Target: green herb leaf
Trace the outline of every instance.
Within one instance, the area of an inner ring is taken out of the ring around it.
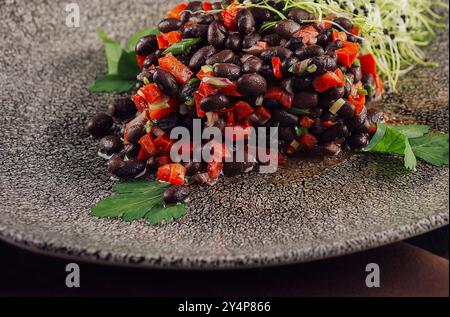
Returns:
[[[126,221],[131,221],[145,218],[152,224],[158,224],[172,220],[181,218],[185,213],[185,204],[171,205],[164,208],[163,201],[163,193],[170,184],[156,182],[142,181],[132,182],[122,183],[113,185],[113,190],[117,193],[106,198],[91,208],[91,215],[98,217],[121,218]]]
[[[142,37],[150,35],[156,35],[160,34],[160,32],[158,28],[154,27],[150,28],[147,28],[136,31],[131,37],[127,39],[125,46],[125,50],[129,52],[135,52],[135,47],[137,43]]]
[[[163,56],[170,53],[176,55],[178,55],[187,52],[188,49],[193,46],[201,42],[201,38],[186,38],[172,45],[163,52]]]
[[[89,88],[90,91],[95,93],[106,92],[119,92],[117,93],[125,92],[131,90],[135,86],[136,82],[134,79],[123,78],[119,75],[115,74],[109,74],[97,79],[95,83],[91,86]]]
[[[413,151],[409,141],[406,138],[405,143],[404,160],[404,164],[407,169],[414,171],[416,170],[417,162],[416,156],[415,155]]]
[[[413,151],[416,156],[424,160],[430,164],[437,166],[449,165],[449,138],[448,134],[438,133],[434,134],[429,134],[422,137],[410,139],[411,146]]]
[[[118,73],[121,77],[126,78],[133,79],[135,83],[136,81],[136,76],[140,73],[140,69],[137,62],[136,56],[134,52],[127,52],[123,51],[119,62],[118,69]]]
[[[377,126],[377,132],[367,147],[362,150],[365,151],[370,152],[387,153],[404,155],[405,149],[405,144],[406,136],[400,132],[390,127],[383,123],[379,123]],[[381,127],[381,132],[377,135],[378,131]]]
[[[121,47],[119,42],[111,39],[107,36],[103,29],[99,28],[98,27],[97,32],[99,36],[103,41],[105,49],[106,58],[108,67],[108,74],[118,74],[118,69],[119,61],[123,51]]]
[[[415,138],[420,137],[424,135],[429,132],[430,127],[426,125],[396,125],[394,126],[389,126],[392,128],[402,133],[408,138]]]

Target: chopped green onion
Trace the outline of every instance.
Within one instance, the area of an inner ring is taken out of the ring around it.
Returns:
[[[214,70],[212,66],[210,65],[204,65],[201,67],[201,71],[205,73],[213,72]]]
[[[336,114],[345,103],[346,101],[342,98],[339,99],[333,103],[329,110],[331,113]]]
[[[357,93],[360,94],[364,95],[368,95],[368,91],[365,89],[357,89]]]
[[[226,78],[212,77],[204,77],[202,81],[213,86],[217,88],[223,88],[228,86],[232,83],[231,82],[230,80]]]
[[[150,82],[147,77],[144,77],[143,80],[144,85],[149,85],[150,83]]]
[[[195,77],[194,77],[188,81],[188,85],[192,85],[199,81],[199,79]]]
[[[297,135],[298,136],[300,136],[308,132],[308,130],[304,127],[299,126],[295,126],[294,128]]]
[[[300,143],[296,140],[293,140],[290,144],[290,146],[296,150],[300,147]]]
[[[176,55],[186,53],[189,48],[201,42],[201,38],[186,38],[172,45],[161,54],[165,55],[170,53]]]
[[[366,85],[365,88],[367,92],[367,95],[370,96],[374,96],[375,94],[375,87],[372,85]]]
[[[309,73],[313,73],[317,71],[317,65],[313,64],[311,65],[309,65],[306,69],[307,72]]]
[[[354,67],[360,67],[361,64],[359,59],[357,58],[356,57],[352,65]]]

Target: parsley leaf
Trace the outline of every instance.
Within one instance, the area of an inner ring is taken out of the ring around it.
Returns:
[[[119,42],[114,40],[110,39],[102,29],[98,28],[97,31],[99,37],[103,40],[108,68],[108,74],[117,74],[118,70],[119,61],[123,51],[121,47]]]
[[[438,166],[449,165],[449,138],[448,134],[438,133],[429,134],[422,137],[411,139],[410,141],[414,154],[418,157],[433,165]]]
[[[408,138],[413,138],[420,137],[424,135],[429,132],[430,127],[426,125],[396,125],[394,126],[390,126],[391,128],[396,130],[402,133],[403,134]]]
[[[136,81],[132,79],[123,78],[116,74],[110,74],[104,76],[100,78],[92,85],[89,88],[90,91],[95,93],[102,92],[117,92],[119,93],[128,91],[134,87],[136,83]]]
[[[170,184],[160,183],[156,181],[151,182],[143,180],[139,181],[123,183],[113,185],[113,190],[117,193],[104,199],[91,208],[91,215],[102,218],[106,217],[111,218],[120,218],[126,221],[131,221],[144,218],[150,223],[154,225],[183,217],[185,212],[185,204],[164,206],[163,201],[163,194],[165,190]]]

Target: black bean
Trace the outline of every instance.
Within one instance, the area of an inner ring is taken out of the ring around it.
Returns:
[[[279,21],[276,26],[275,28],[275,32],[279,35],[284,38],[290,38],[294,35],[293,34],[300,30],[300,25],[296,22],[290,19],[284,19],[286,20]]]
[[[225,48],[235,51],[237,51],[241,50],[242,46],[242,40],[239,35],[240,34],[235,33],[234,34],[230,34],[225,43]]]
[[[283,79],[281,83],[281,87],[286,91],[290,93],[293,93],[293,78],[285,78],[287,79]]]
[[[138,144],[125,144],[122,151],[118,155],[122,157],[125,156],[129,159],[133,158],[137,158],[138,155],[140,151],[140,145]]]
[[[372,74],[368,73],[365,74],[364,73],[361,80],[364,86],[369,85],[370,85],[374,87],[375,85],[375,80]]]
[[[203,3],[200,1],[189,1],[187,7],[186,6],[185,10],[195,12],[203,10]]]
[[[355,115],[352,117],[347,121],[349,126],[353,129],[356,130],[361,127],[364,123],[367,117],[367,111],[366,107],[363,107],[362,111],[358,114],[360,115]]]
[[[328,43],[325,48],[325,52],[327,53],[334,52],[334,51],[343,47],[343,43],[342,41],[338,39],[338,40]]]
[[[245,168],[246,164],[245,162],[224,162],[222,171],[226,177],[233,177],[241,174],[244,173]]]
[[[145,58],[143,64],[144,68],[146,68],[147,69],[153,65],[157,65],[158,61],[158,59],[162,56],[163,50],[159,49],[157,49]]]
[[[334,22],[341,26],[344,29],[348,31],[349,31],[353,28],[353,24],[352,23],[349,19],[343,17],[339,17],[337,18],[336,18],[332,21]]]
[[[350,135],[348,128],[345,124],[341,123],[338,123],[333,126],[329,128],[324,131],[320,138],[321,142],[329,142],[334,140],[338,138],[347,137]]]
[[[251,8],[250,9],[250,10],[257,24],[259,24],[263,22],[268,21],[272,19],[272,15],[270,11],[264,8],[260,8],[255,7]]]
[[[293,56],[287,58],[282,61],[282,68],[283,74],[287,75],[291,74],[289,72],[290,67],[295,64],[299,62],[299,60],[297,57]]]
[[[247,49],[253,46],[259,41],[261,40],[261,35],[257,32],[252,32],[244,37],[242,43],[242,45],[243,49]]]
[[[312,57],[324,55],[325,53],[322,47],[318,45],[307,45],[309,46],[304,46],[299,48],[295,50],[295,54],[300,60],[304,60]]]
[[[177,81],[175,77],[169,72],[161,68],[158,68],[153,77],[154,82],[163,92],[169,96],[176,97],[180,96],[179,95],[180,89]]]
[[[164,202],[168,204],[173,204],[177,203],[182,202],[187,198],[190,193],[190,191],[189,186],[185,185],[174,185],[166,189],[163,195]]]
[[[283,46],[293,51],[294,51],[302,47],[304,47],[303,40],[302,38],[298,38],[294,37],[285,42]]]
[[[295,78],[293,87],[294,89],[294,91],[301,91],[312,87],[313,78],[311,76],[307,75],[305,76],[299,76]]]
[[[106,135],[110,130],[113,124],[113,120],[111,116],[110,116],[105,113],[100,113],[98,114],[97,114],[93,117],[87,122],[86,127],[87,131],[93,136],[97,138]]]
[[[225,27],[221,21],[216,20],[209,25],[207,37],[208,39],[208,43],[218,49],[223,49],[227,38],[227,31]]]
[[[158,168],[158,163],[155,157],[150,157],[146,162],[146,166],[147,170],[151,173],[156,173]]]
[[[321,135],[324,131],[325,129],[322,124],[322,122],[320,118],[316,118],[314,121],[313,125],[308,129],[308,133],[309,132],[315,136],[317,137]]]
[[[245,74],[240,77],[237,82],[237,87],[240,93],[241,93],[245,96],[258,96],[266,94],[267,89],[267,83],[265,78],[258,74],[254,73],[255,74]]]
[[[108,162],[108,166],[107,168],[110,173],[114,174],[124,166],[125,164],[124,160],[120,157],[116,155],[115,154]]]
[[[170,130],[178,125],[179,121],[179,117],[180,118],[177,113],[172,113],[168,115],[155,121],[157,122],[156,123],[157,127],[165,131],[165,132],[170,134]]]
[[[221,93],[217,93],[217,94],[206,97],[202,99],[200,103],[200,107],[203,111],[208,112],[215,111],[228,107],[231,103],[229,98],[223,94]]]
[[[328,43],[329,42],[330,42],[332,35],[332,30],[331,28],[327,28],[320,32],[317,38],[317,44],[323,47],[326,47]]]
[[[343,118],[346,119],[352,118],[354,115],[356,108],[353,104],[347,101],[341,107],[338,111],[337,114]]]
[[[315,92],[302,91],[302,92],[295,93],[293,100],[293,106],[299,108],[312,108],[317,106],[318,104],[319,98],[317,93]]]
[[[180,97],[185,101],[187,101],[192,98],[194,92],[197,91],[200,84],[200,81],[196,81],[192,83],[189,83],[189,82],[183,86],[180,92]]]
[[[361,81],[362,79],[363,73],[362,75],[361,68],[359,67],[349,67],[347,70],[347,72],[353,74],[354,78],[354,83],[357,83]]]
[[[367,118],[363,121],[363,122],[361,126],[357,127],[355,130],[359,132],[365,133],[369,133],[371,128],[371,124]]]
[[[367,110],[367,118],[371,123],[375,123],[384,121],[384,114],[382,111],[375,109],[371,108]]]
[[[280,127],[278,130],[279,138],[287,142],[288,143],[290,143],[298,137],[295,131],[292,127]]]
[[[163,33],[167,33],[173,31],[175,31],[181,28],[182,24],[180,20],[173,18],[168,18],[161,20],[158,25],[159,30]]]
[[[275,46],[277,47],[270,47],[264,50],[261,54],[261,58],[265,61],[271,62],[272,57],[278,57],[283,60],[284,59],[291,57],[294,53],[292,51],[284,47],[280,46]]]
[[[314,73],[316,75],[320,75],[324,74],[328,71],[333,71],[337,68],[337,64],[334,59],[327,55],[323,55],[319,56],[316,56],[311,58],[309,62],[309,66],[314,65],[316,65],[316,69]]]
[[[345,74],[347,70],[347,67],[341,64],[338,64],[338,68],[340,69],[343,74]]]
[[[105,136],[100,140],[99,145],[99,152],[108,156],[112,155],[121,151],[123,146],[123,142],[121,140],[119,136],[115,135],[107,135],[109,136]]]
[[[143,174],[146,168],[146,162],[133,159],[129,159],[131,160],[123,161],[123,164],[118,165],[120,166],[113,174],[118,177],[126,179],[135,178],[139,175]]]
[[[141,137],[145,135],[146,133],[145,125],[142,123],[137,123],[128,127],[127,125],[126,130],[126,140],[130,143],[135,144],[139,141]]]
[[[137,43],[135,47],[135,50],[136,54],[144,56],[148,55],[154,51],[158,48],[157,40],[155,35],[148,35],[150,36],[145,36],[140,39]]]
[[[368,145],[369,141],[369,137],[368,134],[364,133],[355,133],[350,137],[349,142],[348,142],[351,147],[356,149],[360,149]]]
[[[213,65],[217,63],[236,63],[234,64],[240,63],[239,57],[232,51],[230,50],[223,50],[219,52],[206,59],[206,64],[211,65]]]
[[[137,109],[133,101],[129,98],[121,98],[113,101],[108,107],[108,114],[113,117],[119,120],[125,120],[134,117],[137,111]]]
[[[255,56],[250,56],[242,65],[242,72],[245,73],[259,73],[261,70],[263,66],[263,63],[261,59]]]
[[[288,17],[289,18],[297,22],[298,23],[303,23],[304,20],[311,20],[315,18],[313,14],[301,9],[294,9],[289,12]]]
[[[270,109],[282,108],[283,106],[278,100],[274,99],[269,99],[265,98],[263,101],[263,106]]]
[[[189,20],[194,24],[208,24],[208,25],[214,21],[214,16],[210,14],[201,14],[197,13],[197,14],[191,16]]]
[[[249,34],[255,30],[255,20],[250,10],[246,9],[241,9],[238,14],[237,21],[237,28],[240,34],[245,35]]]
[[[321,94],[321,97],[324,98],[335,101],[336,100],[343,97],[344,95],[345,90],[344,86],[334,86]]]
[[[193,26],[192,24],[192,28],[191,33],[192,31],[192,37],[204,39],[206,40],[208,38],[209,26],[210,25],[200,24],[194,24]]]
[[[199,71],[201,67],[205,64],[207,59],[217,53],[217,51],[214,46],[210,45],[211,46],[206,46],[198,50],[191,58],[189,64],[189,68],[194,71],[197,72]]]
[[[349,34],[347,34],[347,41],[350,42],[358,42],[358,38],[356,36]]]
[[[202,165],[201,162],[188,162],[184,164],[184,165],[186,169],[186,175],[188,176],[192,176],[201,172]]]
[[[322,108],[318,107],[316,107],[309,109],[309,111],[308,117],[309,117],[313,119],[320,118],[320,116],[321,116],[323,112]]]
[[[228,78],[229,79],[233,81],[237,80],[240,77],[241,73],[241,67],[234,64],[228,63],[216,63],[214,67],[214,74],[218,77]]]
[[[275,34],[270,34],[263,37],[262,40],[262,41],[266,42],[269,46],[279,46],[280,44],[281,38],[278,34],[274,33]]]
[[[286,110],[281,109],[277,109],[272,112],[272,120],[276,122],[280,123],[280,127],[293,127],[297,125],[298,125],[299,117],[286,111]]]

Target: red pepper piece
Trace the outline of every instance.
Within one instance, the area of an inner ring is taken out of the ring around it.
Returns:
[[[154,141],[151,135],[152,134],[146,133],[143,137],[142,136],[138,142],[139,143],[141,147],[141,151],[145,154],[146,158],[147,159],[155,155],[157,151]]]
[[[210,2],[206,1],[204,2],[203,3],[203,9],[204,11],[208,11],[212,10],[212,4]]]
[[[340,40],[343,42],[346,42],[347,40],[347,34],[344,32],[340,32],[334,29],[333,28],[332,35],[332,40],[333,42],[339,39]]]
[[[195,102],[197,115],[199,118],[203,118],[205,116],[206,112],[201,109],[200,104],[200,103],[203,98],[203,96],[197,91],[193,93],[194,100]]]
[[[261,106],[256,108],[255,109],[255,113],[257,113],[260,118],[262,122],[263,123],[267,122],[271,117],[271,115],[270,113],[265,107]]]
[[[167,155],[163,155],[157,158],[156,159],[156,160],[158,164],[158,166],[161,166],[169,164],[172,162],[169,156]]]
[[[169,54],[159,59],[159,65],[161,68],[166,70],[172,73],[180,84],[185,84],[190,80],[193,75],[193,74],[187,66],[186,66],[176,58],[173,56]]]
[[[166,40],[169,45],[172,45],[180,41],[181,41],[182,37],[180,33],[177,31],[172,31],[163,35],[165,40]]]
[[[273,70],[274,76],[277,78],[282,78],[281,63],[281,59],[278,57],[272,57],[272,61],[271,59]]]
[[[224,163],[220,162],[213,161],[208,163],[207,168],[208,176],[213,179],[215,179],[219,177],[222,170],[223,164]]]
[[[170,150],[173,144],[173,142],[167,135],[163,134],[154,140],[154,143],[155,147],[164,153],[170,153]]]
[[[221,92],[226,95],[229,96],[236,97],[240,97],[243,95],[238,91],[236,83],[232,82],[230,84],[225,87],[221,88],[220,91]]]
[[[316,137],[313,135],[309,133],[306,133],[299,137],[299,143],[304,147],[308,149],[310,149],[314,148],[318,141]]]
[[[179,185],[184,184],[184,181],[186,172],[186,168],[182,165],[179,163],[172,163],[170,164],[165,164],[159,167],[157,173],[157,177],[156,175],[157,180],[165,182],[169,182],[174,185]]]
[[[338,59],[338,61],[342,64],[347,67],[350,67],[353,63],[357,56],[359,51],[359,45],[358,43],[348,42],[344,42],[343,47],[335,51],[337,55]]]
[[[202,82],[199,87],[198,90],[198,91],[202,96],[203,98],[212,95],[216,94],[218,90],[217,88],[211,85],[204,82]]]
[[[173,8],[168,12],[167,17],[170,18],[180,19],[182,12],[186,9],[187,5],[188,4],[183,2]]]
[[[303,116],[300,120],[299,122],[300,126],[304,127],[305,128],[309,128],[313,126],[314,122],[314,120],[307,116]]]
[[[317,43],[317,37],[319,33],[318,32],[313,26],[310,25],[304,28],[303,28],[294,34],[294,37],[299,37],[303,38],[303,43],[308,45]]]
[[[163,50],[169,47],[169,44],[165,38],[163,34],[159,34],[155,37],[157,37],[158,48]]]
[[[170,164],[163,164],[162,166],[161,164],[157,171],[156,178],[158,181],[165,182],[169,182],[170,178],[170,173],[171,169]]]
[[[353,97],[351,94],[348,98],[348,101],[355,105],[355,115],[359,115],[363,109],[366,99],[365,100],[365,95],[361,94],[360,94]]]
[[[279,99],[280,103],[287,108],[290,109],[292,106],[293,99],[294,95],[290,93],[283,90]]]
[[[331,127],[335,125],[336,123],[332,121],[324,121],[322,124],[322,126],[327,127]]]
[[[267,91],[264,97],[264,98],[268,99],[272,99],[279,100],[281,97],[283,90],[279,87],[270,87]]]
[[[146,56],[142,55],[138,55],[138,53],[136,56],[137,62],[140,68],[142,69],[144,64],[144,59],[145,61]]]
[[[249,115],[254,112],[253,108],[247,103],[243,101],[239,101],[235,104],[234,108],[236,112],[238,121],[243,119]]]
[[[363,74],[370,74],[374,77],[376,85],[376,96],[380,96],[384,90],[383,84],[381,79],[377,73],[376,64],[375,58],[374,58],[372,54],[367,54],[357,57],[360,61],[361,65],[361,70]]]
[[[323,92],[333,87],[338,86],[344,86],[345,84],[345,78],[342,72],[338,67],[334,72],[328,72],[315,78],[313,82],[313,85],[316,91],[321,92]]]
[[[201,70],[196,74],[198,75],[196,75],[198,79],[202,80],[206,77],[214,77],[215,75],[213,71],[207,72],[206,72],[202,70]]]
[[[140,92],[147,101],[151,104],[155,103],[158,100],[163,96],[163,93],[162,92],[156,84],[148,84],[140,89]]]
[[[141,96],[138,94],[134,94],[131,99],[135,104],[139,112],[142,112],[147,109],[148,105],[147,101]]]
[[[149,108],[148,113],[148,117],[151,119],[156,119],[154,120],[160,119],[166,116],[172,112],[177,108],[178,104],[178,102],[174,99],[169,99],[168,103],[169,107],[159,109],[151,110]]]
[[[238,4],[238,3],[233,1],[233,3],[231,4],[226,8],[222,10],[222,15],[225,27],[229,30],[232,31],[236,31],[236,24],[239,11]]]

